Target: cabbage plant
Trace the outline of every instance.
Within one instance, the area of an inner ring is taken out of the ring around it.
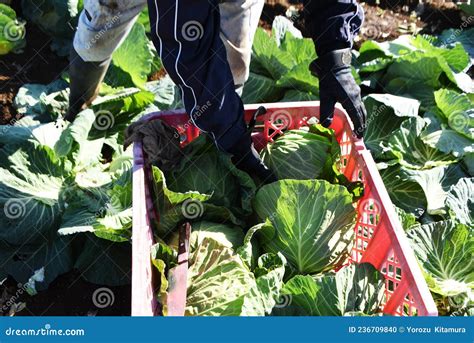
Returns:
[[[347,258],[352,245],[354,234],[354,222],[356,213],[352,203],[352,197],[345,187],[320,180],[282,180],[264,186],[257,192],[254,203],[254,208],[258,217],[265,223],[258,232],[259,240],[264,251],[276,253],[281,252],[286,258],[292,271],[301,274],[313,274],[331,270],[344,262]]]
[[[7,5],[0,3],[0,55],[5,55],[11,52],[15,53],[20,51],[24,47],[26,43],[25,38],[26,33],[25,22],[20,21],[17,17],[16,12],[12,8]]]
[[[78,22],[79,14],[83,7],[83,0],[44,0],[39,2],[34,0],[22,0],[22,8],[24,16],[40,28],[44,32],[53,38],[52,46],[52,50],[63,56],[68,55],[76,27]]]

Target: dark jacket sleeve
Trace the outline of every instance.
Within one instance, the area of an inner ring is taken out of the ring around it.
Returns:
[[[364,19],[364,15],[362,7],[358,4],[356,0],[304,0],[303,17],[306,35],[313,39],[318,55],[321,56],[330,51],[346,48],[351,48],[355,37],[359,31]]]

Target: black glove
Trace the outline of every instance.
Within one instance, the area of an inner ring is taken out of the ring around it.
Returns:
[[[270,169],[264,164],[254,146],[251,139],[251,135],[247,135],[239,140],[234,148],[229,152],[233,154],[233,158],[232,159],[237,168],[247,173],[252,177],[256,177],[264,184],[271,183],[277,181],[276,177]]]
[[[125,149],[137,140],[142,141],[143,149],[147,155],[147,162],[158,167],[164,172],[173,170],[179,165],[184,155],[180,146],[180,137],[176,129],[170,126],[160,119],[156,119],[151,121],[138,121],[133,123],[127,127],[124,133],[124,147]]]
[[[228,152],[234,155],[232,159],[237,168],[247,173],[252,177],[257,178],[264,184],[272,183],[278,180],[271,170],[264,164],[254,146],[251,137],[251,133],[255,125],[256,117],[266,112],[265,108],[262,107],[258,109],[250,123],[246,133],[242,135]]]
[[[332,122],[334,114],[334,109],[336,102],[339,102],[348,113],[354,125],[354,135],[362,139],[366,126],[366,110],[361,98],[361,93],[360,88],[355,81],[350,69],[351,61],[351,54],[350,49],[342,49],[330,52],[320,57],[311,63],[310,68],[311,72],[319,78],[320,96],[321,103],[320,120],[321,124],[326,127],[330,126]]]

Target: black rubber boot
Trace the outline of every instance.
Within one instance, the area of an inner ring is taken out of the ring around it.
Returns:
[[[101,62],[85,62],[77,53],[73,47],[70,54],[70,64],[69,68],[70,84],[69,109],[64,119],[70,122],[74,121],[77,114],[88,107],[98,94],[100,86],[104,78],[110,64],[111,58]]]

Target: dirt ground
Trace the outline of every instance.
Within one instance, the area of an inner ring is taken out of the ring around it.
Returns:
[[[415,5],[416,1],[410,6],[399,6],[400,0],[381,0],[379,5],[375,6],[375,0],[362,2],[366,15],[366,21],[356,45],[358,46],[367,39],[375,39],[379,41],[391,40],[402,34],[421,32],[432,34],[440,33],[443,29],[460,27],[463,20],[463,14],[453,6],[440,0],[434,0],[422,6]],[[0,56],[0,125],[9,123],[18,116],[12,106],[12,102],[19,88],[26,83],[48,83],[59,77],[67,68],[67,58],[60,58],[50,51],[50,38],[39,31],[37,27],[27,24],[27,45],[23,54]],[[93,303],[92,296],[95,290],[101,286],[91,284],[79,278],[76,272],[72,272],[59,277],[48,290],[32,297],[23,294],[17,299],[19,303],[26,303],[26,307],[14,315],[130,315],[131,291],[130,286],[110,288],[115,296],[114,305],[99,310]],[[260,25],[265,28],[269,29],[275,15],[284,15],[291,3],[286,6],[278,4],[265,6]],[[17,284],[12,280],[7,280],[0,288],[0,299],[11,299],[17,292]],[[17,2],[16,10],[21,17],[21,11]]]

